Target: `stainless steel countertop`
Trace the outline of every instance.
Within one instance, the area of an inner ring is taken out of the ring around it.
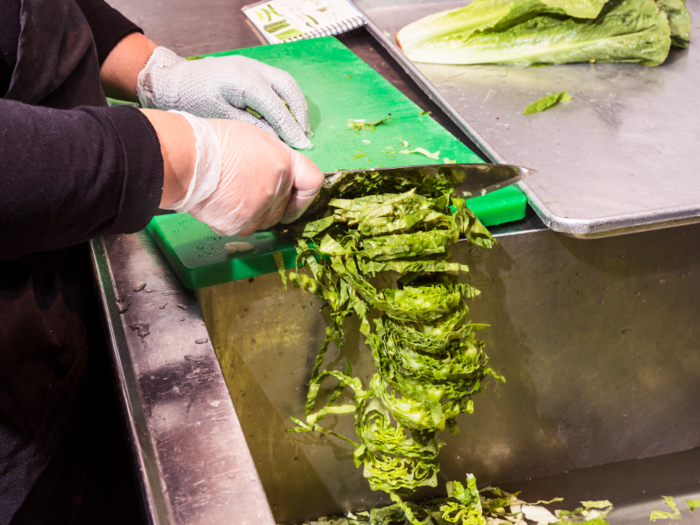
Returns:
[[[148,234],[143,231],[134,235],[121,235],[92,241],[93,255],[109,331],[123,405],[128,415],[131,445],[150,523],[160,525],[230,523],[233,516],[239,524],[274,524],[274,520],[248,447],[194,294],[183,287]]]
[[[430,82],[424,87],[446,103],[445,109],[484,152],[494,161],[524,165],[538,170],[539,174],[522,185],[530,202],[547,226],[555,230],[579,237],[605,236],[700,221],[700,88],[700,0],[687,0],[687,6],[693,16],[693,32],[689,49],[672,51],[663,66],[651,68],[626,64],[580,64],[538,68],[525,68],[510,66],[448,66],[410,63],[393,43],[394,34],[407,24],[428,14],[468,4],[467,0],[426,3],[419,0],[382,0],[378,6],[376,2],[358,2],[380,33],[378,37],[415,78],[423,76]],[[565,90],[574,97],[571,102],[534,115],[522,116],[522,110],[539,97]],[[385,31],[391,34],[391,39],[382,36]]]

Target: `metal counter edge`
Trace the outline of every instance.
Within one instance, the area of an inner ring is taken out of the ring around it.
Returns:
[[[128,347],[117,306],[115,286],[102,238],[98,238],[90,242],[93,267],[105,319],[106,330],[112,354],[116,384],[122,408],[127,418],[127,435],[138,482],[138,487],[149,524],[168,525],[172,523],[164,495],[162,484],[155,460],[155,451],[148,434],[148,430]]]
[[[105,317],[119,395],[127,420],[128,438],[147,520],[150,525],[196,525],[234,518],[241,525],[274,525],[274,520],[211,342],[199,336],[206,333],[201,312],[192,292],[183,287],[146,231],[131,235],[120,235],[92,240],[91,245],[93,264]],[[172,382],[173,372],[179,369],[190,372],[180,376],[182,383],[148,392],[150,378]],[[129,318],[138,322],[139,317],[150,322],[142,333],[156,332],[148,338],[140,338]],[[142,279],[152,281],[140,292],[133,292],[137,287],[134,272]],[[169,298],[172,306],[168,319],[159,304]],[[204,481],[193,482],[193,472]],[[182,321],[173,324],[173,313]],[[191,355],[196,342],[196,355]]]

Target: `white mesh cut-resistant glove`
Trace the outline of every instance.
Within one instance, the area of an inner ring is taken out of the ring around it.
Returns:
[[[307,103],[300,88],[289,73],[249,58],[240,56],[212,57],[191,61],[186,60],[164,47],[157,47],[138,76],[137,93],[142,107],[166,110],[181,110],[203,118],[230,119],[250,123],[282,139],[294,148],[309,149],[313,147],[308,137],[312,135],[309,120]],[[258,118],[245,109],[252,109],[264,118]]]
[[[196,162],[193,176],[186,194],[180,201],[164,207],[180,212],[187,212],[210,227],[218,234],[248,236],[258,230],[268,228],[279,222],[290,223],[300,217],[320,190],[324,177],[318,167],[304,155],[294,150],[272,135],[247,123],[217,119],[202,119],[183,112],[171,111],[185,117],[193,127],[196,135]]]

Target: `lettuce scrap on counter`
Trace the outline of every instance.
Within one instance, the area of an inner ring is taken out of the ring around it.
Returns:
[[[688,46],[692,19],[682,0],[475,0],[465,7],[431,15],[406,26],[396,36],[397,42],[411,60],[418,62],[444,64],[483,64],[494,63],[527,66],[587,62],[630,62],[653,67],[664,62],[672,45],[683,48]]]
[[[540,112],[560,102],[565,102],[570,101],[572,96],[565,92],[561,92],[543,97],[532,103],[525,108],[523,115],[527,115]]]
[[[437,487],[438,453],[444,444],[436,434],[441,430],[457,431],[456,415],[473,412],[473,396],[483,391],[488,376],[505,381],[489,368],[483,341],[477,340],[476,332],[487,325],[469,323],[466,300],[480,293],[458,277],[469,270],[465,265],[450,261],[450,248],[463,235],[468,243],[489,249],[496,242],[461,199],[456,197],[449,178],[390,175],[371,172],[354,176],[335,185],[326,216],[289,231],[297,237],[297,264],[303,263],[310,271],[289,273],[292,284],[323,299],[331,314],[331,322],[311,373],[304,421],[294,418],[292,432],[325,432],[354,445],[355,465],[364,467],[364,474],[373,490],[385,490],[410,522],[420,524],[415,505],[403,500],[421,486]],[[341,348],[345,337],[343,319],[354,313],[360,320],[360,330],[369,346],[376,369],[367,384],[353,375],[349,362],[344,370],[323,369],[324,359],[331,342]],[[321,425],[325,416],[354,413],[357,438],[340,435]],[[370,281],[383,271],[400,275],[391,288],[378,288]],[[337,382],[328,401],[320,407],[316,400],[324,383],[333,379]],[[352,403],[338,403],[345,388],[354,394]]]

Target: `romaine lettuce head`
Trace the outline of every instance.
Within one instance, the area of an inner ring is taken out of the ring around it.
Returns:
[[[681,48],[687,48],[689,44],[690,34],[692,21],[691,16],[685,5],[684,0],[656,0],[657,4],[666,14],[669,20],[671,35],[672,45]]]
[[[430,15],[410,24],[402,29],[396,36],[399,46],[406,51],[418,48],[424,44],[443,39],[450,39],[457,35],[464,40],[475,31],[491,28],[508,15],[517,3],[513,0],[496,0],[480,1],[476,0],[465,7]]]
[[[667,16],[653,0],[609,0],[593,18],[571,17],[573,0],[519,0],[504,6],[504,0],[476,0],[466,8],[446,13],[441,17],[434,15],[424,24],[417,22],[406,27],[397,34],[397,39],[409,58],[417,62],[445,64],[477,64],[496,63],[528,66],[538,64],[557,64],[594,61],[601,62],[631,62],[649,66],[661,64],[667,56],[671,43],[671,32]],[[472,21],[471,13],[485,13],[494,1],[499,6],[493,11],[499,13],[485,22],[486,16],[479,17],[476,24],[463,23],[464,30],[456,30],[446,34],[441,28],[445,20],[450,20],[451,27],[457,27],[456,18],[462,17]],[[577,5],[580,12],[585,6],[590,14],[595,13],[596,4]],[[420,32],[420,39],[412,36],[413,28]],[[429,37],[431,27],[435,36]]]
[[[549,8],[553,12],[583,18],[595,18],[600,12],[606,0],[545,0],[535,2],[518,0],[491,0],[481,1],[477,0],[464,7],[430,15],[407,26],[397,35],[400,45],[406,50],[416,47],[428,41],[457,34],[466,37],[474,31],[488,29],[508,19],[516,19],[529,11],[534,7],[542,7]]]

